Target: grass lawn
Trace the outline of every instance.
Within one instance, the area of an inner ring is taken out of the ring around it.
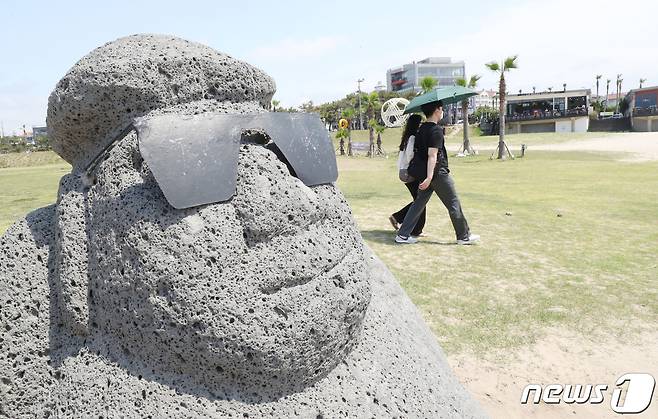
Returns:
[[[415,246],[395,245],[387,216],[409,201],[408,191],[397,179],[394,149],[399,137],[399,130],[387,130],[383,141],[390,158],[339,157],[339,185],[349,201],[366,242],[394,273],[418,307],[448,353],[474,352],[481,355],[489,349],[513,348],[533,342],[550,328],[558,327],[589,335],[635,333],[655,327],[658,316],[658,162],[624,163],[615,160],[613,155],[567,152],[530,152],[524,159],[502,162],[488,160],[488,153],[463,159],[451,158],[451,167],[466,215],[473,231],[483,236],[482,245],[472,247],[459,247],[452,244],[454,234],[445,210],[435,198],[430,201],[426,232],[428,236]],[[59,179],[70,167],[52,154],[22,158],[20,167],[0,169],[0,233],[29,210],[54,202]],[[589,136],[537,135],[510,136],[511,144],[553,142]],[[495,138],[473,137],[474,145],[496,142]],[[367,131],[353,133],[356,141],[367,141]],[[38,157],[49,164],[29,166]],[[449,140],[457,145],[461,137],[457,135]]]
[[[0,235],[14,222],[29,211],[55,202],[60,178],[65,174],[70,172],[70,165],[64,161],[53,152],[37,152],[29,154],[21,153],[13,153],[0,155]]]
[[[587,132],[583,133],[546,133],[518,134],[506,135],[506,141],[511,151],[516,154],[519,154],[521,144],[534,145],[555,144],[569,141],[582,140],[590,138],[599,138],[614,135],[616,133],[594,133]],[[385,130],[382,136],[382,146],[385,152],[397,158],[397,149],[402,132],[402,128],[390,128]],[[484,149],[492,150],[498,143],[498,136],[481,136],[478,128],[470,125],[469,130],[471,143],[477,150]],[[446,131],[446,143],[449,150],[456,150],[462,145],[462,137],[461,128],[448,127]],[[352,130],[352,141],[366,143],[370,140],[368,130]],[[338,150],[339,142],[335,138],[335,132],[331,133],[335,149]],[[365,154],[365,152],[359,152],[359,154]],[[347,140],[345,146],[347,148]]]
[[[350,203],[365,240],[394,273],[423,314],[448,353],[471,351],[482,355],[490,349],[507,349],[535,342],[549,327],[558,327],[584,334],[592,338],[604,334],[622,335],[652,329],[658,320],[658,178],[658,163],[620,163],[610,154],[563,152],[531,152],[526,158],[503,162],[488,160],[488,153],[463,159],[451,158],[451,167],[466,215],[473,231],[483,236],[483,243],[476,247],[459,247],[451,244],[455,236],[446,211],[435,197],[430,203],[426,231],[430,235],[414,246],[399,246],[392,242],[394,234],[386,218],[409,201],[408,192],[397,179],[394,154],[388,159],[376,159],[339,157],[339,185]],[[509,140],[537,144],[587,138],[592,134],[576,135],[512,135]],[[481,137],[475,137],[475,144],[483,142]],[[451,141],[459,143],[459,135]]]

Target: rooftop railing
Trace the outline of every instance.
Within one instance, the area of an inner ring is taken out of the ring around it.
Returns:
[[[510,114],[506,115],[506,121],[517,121],[540,120],[564,118],[572,117],[577,116],[587,116],[588,114],[587,109],[568,109],[564,111],[557,110],[551,111],[538,111]]]
[[[651,107],[641,108],[633,108],[632,116],[649,116],[658,115],[658,107],[654,106],[649,106]]]

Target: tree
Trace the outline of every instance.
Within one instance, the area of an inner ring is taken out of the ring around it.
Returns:
[[[463,132],[463,142],[462,149],[463,153],[467,155],[476,153],[470,144],[468,129],[468,100],[463,100],[461,104],[462,106]],[[464,78],[458,78],[455,83],[459,86],[466,87],[473,89],[477,86],[477,84],[481,77],[480,75],[472,75],[468,81]]]
[[[303,112],[310,113],[314,111],[314,106],[312,100],[307,101],[309,102],[305,102],[300,105],[300,107]]]
[[[498,110],[493,107],[487,106],[478,107],[475,111],[473,115],[476,120],[480,121],[484,119],[488,119],[489,120],[498,118]]]
[[[639,83],[639,88],[642,88],[643,83],[647,81],[648,80],[644,78],[640,78]]]
[[[353,154],[352,148],[351,133],[351,124],[355,114],[355,110],[352,108],[348,108],[344,110],[343,109],[342,116],[344,118],[348,121],[347,136],[348,142],[348,156],[352,156]]]
[[[599,99],[599,80],[601,79],[602,75],[596,75],[596,95],[598,101]]]
[[[381,137],[383,133],[386,128],[384,125],[377,124],[374,128],[377,134],[377,149],[376,151],[378,155],[384,155],[384,152],[382,148],[382,144]]]
[[[616,85],[616,111],[618,111],[619,105],[620,96],[621,88],[621,83],[622,79],[621,78],[622,74],[617,74]]]
[[[339,139],[339,149],[340,155],[345,155],[345,138],[349,138],[349,130],[347,129],[339,128],[339,129],[336,134],[336,138]]]
[[[628,110],[630,105],[627,99],[626,98],[622,98],[619,103],[619,111],[620,113],[625,114]]]
[[[607,79],[606,82],[606,93],[605,104],[605,108],[607,108],[608,102],[609,91],[609,87],[611,82],[611,79]]]
[[[421,79],[420,86],[422,90],[423,93],[427,93],[431,91],[437,87],[438,86],[438,82],[434,77],[430,76],[426,76]]]
[[[51,146],[50,144],[49,137],[48,137],[44,135],[38,135],[34,138],[35,140],[35,147],[37,151],[42,151],[51,150]]]
[[[273,112],[276,112],[278,107],[280,103],[280,101],[276,100],[272,100],[271,102],[273,110]]]
[[[517,67],[516,61],[519,55],[515,55],[506,58],[501,64],[494,61],[486,64],[486,67],[492,71],[500,74],[499,83],[499,113],[500,117],[499,130],[499,142],[497,148],[498,154],[497,159],[505,159],[505,149],[510,157],[514,158],[504,141],[505,129],[505,110],[506,88],[505,73]]]
[[[369,119],[368,125],[369,133],[369,149],[368,156],[373,158],[375,149],[374,144],[374,127],[377,123],[375,116],[375,111],[380,105],[378,92],[374,91],[364,97],[364,101],[366,106],[366,113]]]

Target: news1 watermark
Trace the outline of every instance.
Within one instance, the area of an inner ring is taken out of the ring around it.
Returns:
[[[656,384],[655,378],[651,374],[643,373],[627,373],[617,379],[614,386],[610,386],[606,384],[565,384],[550,384],[543,386],[539,384],[528,384],[523,390],[521,397],[521,404],[538,404],[542,402],[546,404],[603,404],[608,393],[608,388],[612,387],[612,393],[609,404],[613,411],[620,414],[636,414],[641,413],[647,409],[651,403]]]

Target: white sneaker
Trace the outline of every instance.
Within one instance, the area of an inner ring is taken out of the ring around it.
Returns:
[[[415,238],[411,236],[405,238],[405,237],[398,235],[396,235],[395,240],[396,243],[405,244],[414,244],[418,242],[418,239]]]
[[[461,240],[457,240],[457,244],[462,245],[471,245],[475,244],[480,241],[480,236],[476,234],[470,234],[468,238],[468,239]]]

